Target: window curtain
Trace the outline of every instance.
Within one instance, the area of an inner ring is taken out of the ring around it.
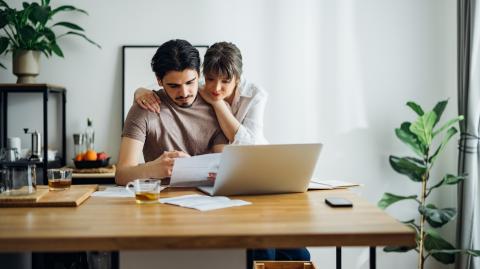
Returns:
[[[458,33],[458,106],[459,114],[464,115],[465,119],[460,124],[461,137],[459,143],[459,150],[458,173],[466,175],[466,179],[463,183],[458,185],[458,207],[457,242],[459,247],[466,249],[480,249],[480,201],[479,196],[480,190],[479,167],[479,133],[480,111],[480,11],[476,0],[458,0],[457,5]],[[471,257],[467,255],[460,255],[455,268],[480,269],[480,259]]]

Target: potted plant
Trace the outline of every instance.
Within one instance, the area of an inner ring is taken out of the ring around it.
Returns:
[[[435,128],[448,102],[448,100],[439,102],[430,112],[424,112],[421,106],[413,102],[406,103],[418,116],[414,122],[403,122],[399,128],[395,129],[395,135],[415,153],[415,157],[405,157],[389,156],[389,163],[395,171],[406,176],[414,182],[419,183],[419,194],[404,196],[386,192],[378,203],[379,208],[384,209],[396,202],[407,200],[414,200],[418,205],[418,219],[402,221],[413,228],[416,233],[416,246],[408,247],[385,247],[384,252],[405,252],[413,250],[419,252],[418,267],[423,269],[426,260],[431,257],[444,264],[455,263],[455,254],[464,254],[476,256],[480,255],[480,250],[462,249],[457,249],[454,245],[443,239],[435,229],[439,228],[456,218],[456,208],[438,208],[432,203],[428,202],[429,195],[439,187],[455,185],[463,181],[467,177],[448,174],[436,181],[430,179],[430,174],[435,162],[451,138],[458,132],[452,125],[464,119],[462,115],[449,120],[439,128]]]
[[[0,0],[0,30],[3,30],[3,35],[0,35],[0,54],[7,53],[11,51],[13,56],[13,72],[18,78],[17,83],[33,83],[39,71],[39,61],[40,53],[43,53],[47,58],[53,55],[64,57],[62,50],[58,44],[58,40],[67,36],[77,36],[100,48],[100,46],[83,34],[84,29],[76,24],[70,22],[64,21],[53,23],[52,20],[55,15],[62,12],[77,12],[89,15],[86,11],[77,8],[71,5],[64,5],[54,8],[50,6],[50,0],[41,0],[39,3],[35,2],[31,3],[23,2],[22,9],[18,10],[9,6],[5,1]],[[63,28],[67,31],[58,35],[54,30]],[[0,63],[0,67],[6,67]]]

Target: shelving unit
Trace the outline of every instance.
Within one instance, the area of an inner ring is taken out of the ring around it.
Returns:
[[[43,137],[43,157],[41,162],[36,161],[34,162],[38,167],[42,168],[42,174],[43,184],[47,184],[47,169],[65,166],[66,162],[66,91],[65,87],[51,84],[0,84],[0,148],[6,148],[8,132],[7,128],[8,118],[8,100],[9,94],[22,93],[37,93],[41,95],[43,99],[43,129],[41,133]],[[61,100],[62,132],[61,155],[53,161],[48,161],[47,149],[48,141],[48,102],[51,94],[58,94],[63,99]]]

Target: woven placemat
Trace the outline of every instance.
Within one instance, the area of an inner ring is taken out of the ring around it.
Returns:
[[[73,168],[73,173],[115,173],[116,169],[116,166],[114,165],[109,165],[111,166],[95,168],[81,169]]]

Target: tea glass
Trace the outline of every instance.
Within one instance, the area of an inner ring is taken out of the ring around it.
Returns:
[[[160,196],[160,192],[163,188],[160,180],[142,179],[137,179],[131,182],[126,185],[126,189],[131,192],[135,194],[136,203],[141,204],[146,204],[157,203]]]
[[[61,169],[49,169],[47,170],[47,174],[49,190],[51,191],[55,191],[66,190],[70,188],[72,180],[72,174],[73,170],[69,168],[63,168]]]

